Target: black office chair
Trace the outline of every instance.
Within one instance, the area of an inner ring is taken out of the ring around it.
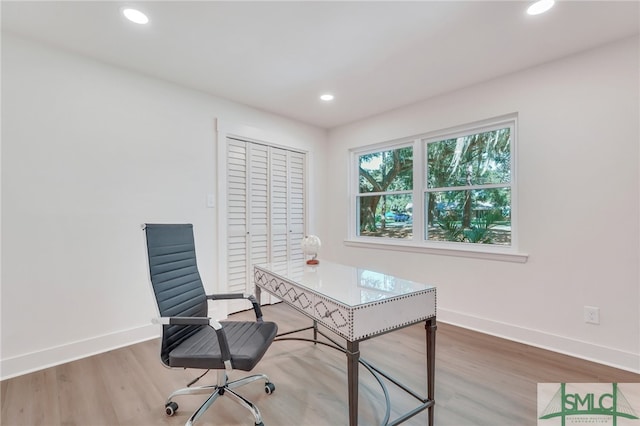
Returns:
[[[161,349],[161,360],[167,367],[176,368],[213,369],[218,370],[217,383],[209,386],[189,387],[206,372],[183,388],[172,393],[167,399],[165,406],[167,415],[172,416],[179,407],[172,399],[178,395],[211,394],[187,421],[186,426],[192,425],[219,396],[227,395],[253,413],[256,425],[263,425],[261,414],[256,406],[232,390],[238,387],[256,380],[264,380],[266,393],[271,394],[276,388],[266,375],[259,374],[232,381],[228,381],[228,373],[232,370],[250,371],[262,358],[276,336],[277,328],[276,323],[263,321],[260,306],[253,295],[233,294],[206,295],[197,267],[192,224],[145,224],[150,276],[160,316],[155,322],[163,325]],[[208,300],[224,300],[245,298],[251,301],[257,321],[218,321],[208,317]]]

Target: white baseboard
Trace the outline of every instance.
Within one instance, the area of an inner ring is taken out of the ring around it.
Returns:
[[[569,338],[486,319],[476,317],[438,307],[438,321],[454,325],[518,342],[610,366],[640,374],[640,355]],[[156,326],[150,324],[143,326],[54,347],[10,358],[0,360],[0,381],[115,349],[159,337],[160,329]],[[214,317],[226,317],[223,312],[212,312]]]
[[[0,360],[0,380],[3,380],[43,369],[90,356],[133,344],[152,339],[160,336],[160,327],[151,324],[91,338],[9,358]]]
[[[437,319],[442,322],[514,341],[605,365],[640,374],[640,354],[623,351],[557,335],[482,318],[472,316],[462,313],[445,309],[439,307],[437,311]]]

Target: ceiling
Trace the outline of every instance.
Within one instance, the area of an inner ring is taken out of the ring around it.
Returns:
[[[623,38],[639,33],[640,3],[636,1],[560,1],[546,14],[531,17],[525,13],[527,1],[355,1],[224,2],[216,1],[44,1],[2,1],[2,29],[30,39],[38,40],[112,64],[324,128],[331,128]],[[148,15],[151,23],[143,27],[126,21],[119,12],[123,5],[136,7]],[[329,91],[336,97],[332,102],[321,102],[318,96]]]

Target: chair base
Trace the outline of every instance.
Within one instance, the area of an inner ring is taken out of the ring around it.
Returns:
[[[171,416],[177,409],[177,405],[172,401],[174,397],[184,395],[211,394],[204,402],[192,415],[184,426],[192,426],[215,401],[219,396],[228,395],[232,397],[231,399],[240,405],[249,410],[254,417],[255,425],[263,426],[262,417],[258,408],[251,402],[234,391],[234,389],[257,380],[265,380],[265,392],[269,394],[274,391],[275,387],[264,374],[257,374],[232,381],[228,381],[228,377],[225,370],[218,370],[217,375],[217,384],[213,385],[183,388],[175,391],[168,397],[165,406],[167,409],[167,414]]]

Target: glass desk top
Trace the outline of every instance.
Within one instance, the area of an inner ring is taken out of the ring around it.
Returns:
[[[344,265],[324,260],[317,265],[307,265],[301,261],[281,262],[258,265],[255,266],[287,280],[295,282],[298,286],[303,287],[348,306],[352,307],[373,302],[378,302],[435,288],[434,286],[407,280],[369,269]]]

